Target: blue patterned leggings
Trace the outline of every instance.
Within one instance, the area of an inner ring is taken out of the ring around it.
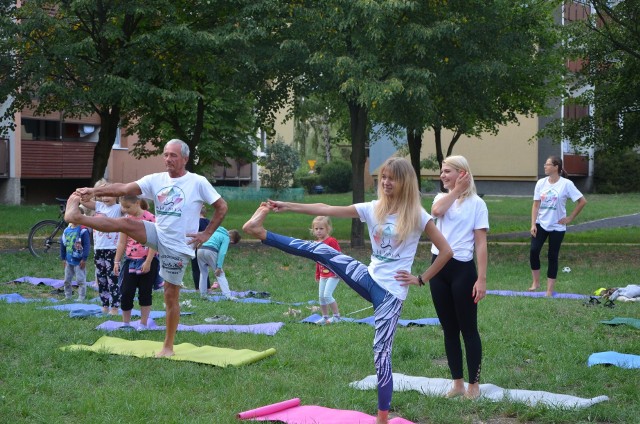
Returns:
[[[367,266],[321,242],[311,242],[267,232],[267,236],[263,243],[288,253],[310,259],[323,265],[340,277],[344,282],[366,300],[374,305],[375,333],[373,345],[374,359],[378,383],[378,409],[384,411],[390,410],[393,387],[391,360],[392,345],[398,320],[403,306],[403,301],[392,295],[375,282],[368,272]]]

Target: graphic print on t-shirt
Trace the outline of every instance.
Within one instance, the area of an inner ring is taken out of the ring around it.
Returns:
[[[547,192],[541,193],[540,198],[540,209],[556,210],[558,202],[558,197],[559,197],[557,192],[554,188],[550,188]]]
[[[385,223],[383,224],[376,224],[373,229],[375,246],[373,246],[373,256],[382,261],[389,262],[397,260],[398,255],[393,253],[400,245],[396,238],[395,224],[391,223]]]
[[[181,216],[185,197],[184,192],[179,187],[173,186],[162,188],[156,195],[157,202],[155,206],[156,210],[156,215],[162,215]]]

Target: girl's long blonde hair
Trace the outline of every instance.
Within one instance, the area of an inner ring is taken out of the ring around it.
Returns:
[[[467,160],[464,156],[458,155],[454,155],[448,157],[443,160],[442,165],[446,164],[452,167],[458,171],[463,171],[470,176],[470,180],[469,187],[463,192],[459,198],[460,203],[467,198],[476,195],[476,188],[473,176],[471,172],[469,164]]]
[[[396,214],[396,224],[397,236],[400,242],[406,240],[411,232],[416,231],[422,231],[421,224],[421,199],[416,174],[410,162],[403,158],[393,157],[386,160],[380,170],[380,174],[378,184],[378,201],[375,208],[375,216],[377,223],[382,224],[389,215]],[[385,173],[394,180],[396,188],[394,197],[390,197],[384,194],[381,175]]]

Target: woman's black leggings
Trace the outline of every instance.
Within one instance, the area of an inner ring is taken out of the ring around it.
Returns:
[[[540,224],[536,224],[537,230],[537,236],[531,238],[530,257],[531,270],[540,270],[541,266],[540,261],[540,253],[547,238],[549,238],[548,257],[548,264],[547,277],[551,279],[556,279],[559,265],[559,252],[565,233],[564,231],[547,231],[542,228]]]
[[[482,350],[481,341],[477,326],[477,305],[474,301],[472,294],[473,287],[477,279],[477,272],[474,261],[462,262],[452,258],[436,276],[430,280],[430,288],[434,305],[444,333],[445,350],[451,374],[453,379],[463,379],[463,358],[460,337],[461,333],[464,341],[469,378],[469,383],[475,384],[480,381]],[[432,263],[437,256],[433,254]]]

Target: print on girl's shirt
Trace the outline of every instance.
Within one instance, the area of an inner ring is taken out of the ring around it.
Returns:
[[[399,255],[393,253],[400,245],[396,239],[395,225],[392,223],[386,223],[384,224],[377,224],[373,227],[374,241],[376,245],[372,246],[373,250],[373,256],[382,261],[389,262],[396,261]]]
[[[558,202],[558,192],[552,188],[547,191],[543,193],[541,193],[540,198],[540,209],[556,210]]]
[[[178,187],[174,186],[170,186],[162,189],[156,194],[157,204],[155,205],[156,215],[162,215],[181,216],[184,203],[185,195],[183,191]]]

